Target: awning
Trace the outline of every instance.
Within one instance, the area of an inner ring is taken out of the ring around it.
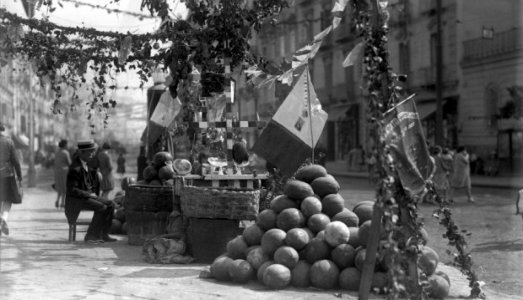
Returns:
[[[28,148],[29,146],[29,138],[24,134],[14,134],[13,132],[12,137],[12,139],[14,143],[16,148]]]

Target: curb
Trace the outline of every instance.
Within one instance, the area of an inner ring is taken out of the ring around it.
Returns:
[[[505,189],[519,189],[523,188],[523,179],[518,185],[516,177],[511,178],[513,179],[503,178],[480,178],[482,179],[472,177],[471,179],[472,183],[472,187],[502,188]],[[336,177],[355,178],[362,179],[366,179],[369,177],[367,173],[359,173],[343,172],[329,171],[329,175],[330,174]],[[502,182],[495,182],[498,180]]]

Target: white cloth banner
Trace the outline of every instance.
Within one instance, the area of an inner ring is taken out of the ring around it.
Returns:
[[[343,67],[346,67],[357,64],[361,59],[363,55],[364,47],[364,42],[360,42],[352,49],[345,59],[342,64]]]
[[[273,120],[281,125],[306,144],[314,148],[319,139],[327,120],[328,115],[322,108],[320,101],[317,97],[307,69],[305,67],[297,82],[292,90],[273,116]]]
[[[161,96],[157,105],[151,117],[151,121],[163,127],[168,127],[179,113],[181,109],[181,102],[177,96],[174,100],[167,89]]]

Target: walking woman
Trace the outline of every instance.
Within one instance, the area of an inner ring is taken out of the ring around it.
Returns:
[[[453,163],[453,170],[451,182],[451,188],[450,192],[451,202],[454,194],[455,189],[466,189],[467,196],[468,198],[468,202],[473,203],[475,202],[472,196],[471,188],[470,167],[469,156],[465,148],[466,147],[458,147],[457,152],[455,155]]]
[[[122,150],[119,154],[119,155],[116,162],[117,164],[117,172],[120,176],[120,180],[121,180],[125,177],[124,176],[126,170],[125,166],[126,160],[124,156],[123,157],[123,152]]]
[[[67,174],[72,161],[71,160],[70,154],[67,148],[68,140],[62,139],[58,144],[59,148],[55,154],[54,167],[54,173],[55,183],[54,187],[58,194],[55,203],[55,208],[65,208],[65,202],[67,179]]]
[[[1,122],[0,125],[0,237],[2,234],[9,235],[9,229],[7,223],[8,216],[11,208],[12,203],[20,203],[15,201],[16,186],[15,175],[19,185],[21,185],[22,179],[21,166],[17,155],[15,149],[13,141],[8,137],[4,135],[5,127]]]
[[[99,161],[99,170],[102,176],[102,179],[100,185],[100,189],[102,192],[101,198],[108,200],[110,192],[114,189],[115,185],[114,178],[112,173],[113,169],[113,165],[111,157],[108,150],[112,149],[108,143],[104,143],[100,152],[97,156]]]

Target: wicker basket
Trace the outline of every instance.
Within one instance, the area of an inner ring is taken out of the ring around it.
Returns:
[[[181,190],[180,201],[182,212],[186,217],[205,218],[216,218],[236,220],[254,220],[258,214],[259,206],[260,190],[226,187],[208,187],[186,186]]]
[[[173,209],[173,205],[178,207],[179,197],[175,195],[175,186],[160,186],[142,185],[136,184],[138,185],[130,185],[125,195],[124,206],[125,211],[142,211],[155,212],[164,211],[171,212]]]
[[[133,245],[142,245],[147,240],[160,235],[167,233],[167,227],[169,215],[171,213],[165,211],[157,212],[125,211],[126,219],[128,240],[128,244]]]

